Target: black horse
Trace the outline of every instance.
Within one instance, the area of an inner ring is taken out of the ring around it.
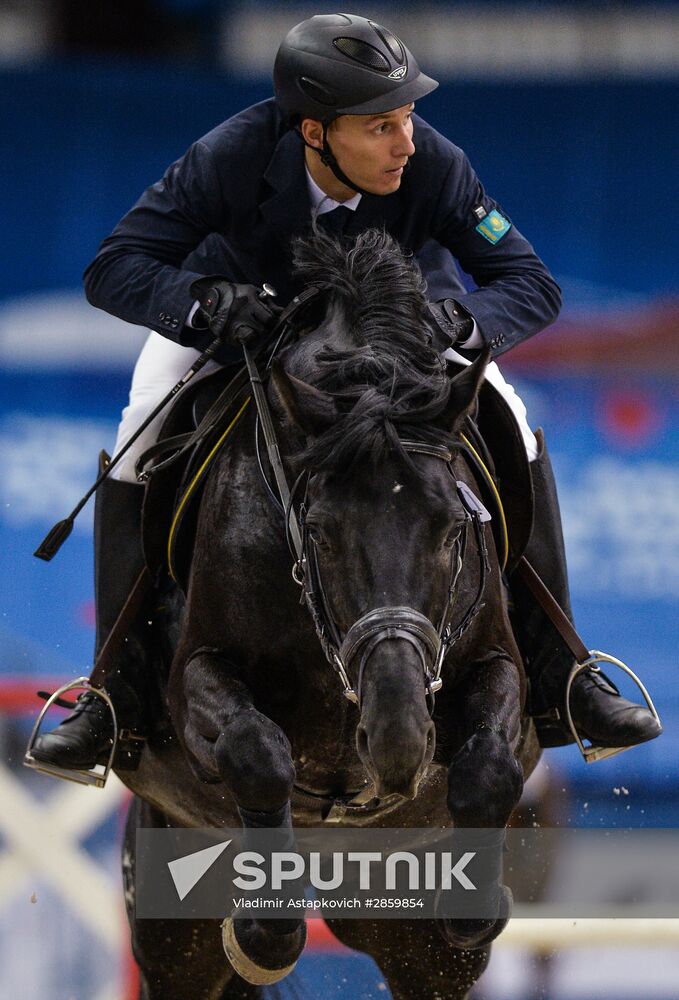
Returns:
[[[369,230],[350,248],[321,233],[297,245],[297,267],[307,283],[326,290],[323,313],[311,329],[279,354],[266,388],[289,480],[304,484],[305,587],[313,591],[327,641],[341,645],[346,677],[329,667],[292,573],[282,514],[269,494],[256,459],[254,406],[218,455],[201,502],[192,566],[177,644],[165,689],[167,713],[157,722],[137,771],[120,773],[136,796],[130,812],[124,860],[133,942],[146,1000],[223,1000],[261,995],[257,983],[273,982],[293,966],[306,942],[304,920],[255,920],[205,921],[134,920],[134,831],[138,826],[275,827],[322,825],[323,811],[373,786],[369,808],[346,808],[341,823],[397,827],[449,826],[490,829],[496,845],[540,752],[524,711],[524,673],[511,628],[500,566],[489,526],[475,529],[455,485],[459,480],[480,492],[457,434],[476,400],[488,356],[452,377],[433,345],[422,278],[417,267],[386,234]],[[395,998],[464,998],[487,964],[490,942],[505,926],[508,895],[499,875],[484,889],[496,910],[494,919],[332,921],[331,928],[342,942],[368,952],[381,967]],[[356,696],[343,698],[341,680]]]

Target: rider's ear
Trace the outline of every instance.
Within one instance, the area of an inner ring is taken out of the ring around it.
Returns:
[[[299,128],[306,145],[319,149],[323,149],[323,126],[322,122],[310,118],[306,118],[301,121]]]
[[[472,365],[466,367],[451,380],[449,400],[442,415],[442,420],[446,428],[454,432],[458,430],[466,417],[473,409],[485,372],[490,356],[490,348],[486,347]]]
[[[332,395],[302,381],[287,373],[279,362],[274,362],[272,369],[272,384],[275,397],[274,404],[294,423],[308,435],[315,437],[320,435],[337,421],[339,414],[335,399]]]

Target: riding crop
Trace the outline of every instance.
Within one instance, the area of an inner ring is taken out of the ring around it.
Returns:
[[[75,519],[91,497],[124,455],[156,417],[211,359],[223,344],[222,337],[216,337],[185,374],[156,406],[127,442],[109,462],[86,493],[68,516],[54,525],[34,553],[36,557],[48,562],[54,557],[71,533]]]

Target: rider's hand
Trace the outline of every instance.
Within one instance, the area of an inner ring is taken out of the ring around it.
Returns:
[[[470,314],[453,299],[448,298],[434,303],[429,303],[429,308],[438,330],[436,332],[441,332],[448,341],[441,347],[441,351],[458,343],[463,342],[472,334],[474,327],[474,321]]]
[[[210,277],[198,280],[191,285],[190,291],[199,304],[192,321],[194,328],[209,329],[212,334],[227,343],[251,346],[272,326],[281,310],[266,298],[261,297],[261,289],[249,284],[236,284],[221,278]]]

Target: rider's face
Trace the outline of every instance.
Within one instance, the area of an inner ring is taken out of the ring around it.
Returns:
[[[405,164],[414,153],[412,112],[415,105],[410,104],[377,116],[355,115],[344,115],[334,121],[328,129],[328,139],[334,154],[343,172],[362,189],[375,195],[387,195],[399,189]],[[315,178],[321,185],[332,196],[337,190],[338,182],[328,167],[323,167],[319,158],[312,154],[312,158],[307,160]],[[312,139],[312,144],[318,147],[322,146],[322,125],[306,119],[302,126],[307,140]],[[345,188],[344,198],[350,197],[355,193],[351,189]],[[307,133],[305,127],[318,126]]]

